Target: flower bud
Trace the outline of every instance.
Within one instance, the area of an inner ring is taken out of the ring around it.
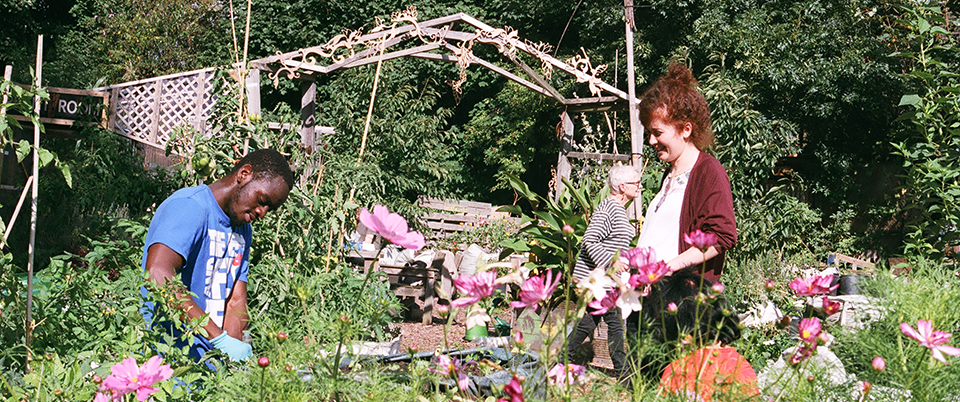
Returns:
[[[568,224],[564,224],[566,225],[563,225],[562,230],[563,233],[568,236],[573,234],[574,232],[573,228]]]
[[[523,332],[517,331],[514,334],[514,340],[515,344],[520,345],[524,344],[524,337],[522,333]]]
[[[882,357],[878,356],[872,359],[872,367],[876,370],[881,372],[885,370],[886,363],[884,359]]]
[[[284,343],[288,338],[287,334],[286,334],[283,332],[278,332],[276,335],[277,338],[280,343]]]
[[[678,309],[678,306],[673,302],[669,302],[667,306],[667,311],[672,314],[676,314]]]
[[[807,377],[807,381],[811,382],[815,381],[816,378],[812,375],[810,375]]]
[[[345,323],[350,322],[350,318],[349,317],[345,315],[341,315],[340,320],[341,321]]]
[[[765,284],[765,286],[766,290],[771,291],[775,289],[776,288],[776,284],[775,281],[771,280],[767,280]]]
[[[98,375],[94,375],[92,378],[92,381],[97,384],[98,384],[102,383],[103,379],[103,378]]]
[[[269,358],[265,356],[264,357],[260,357],[257,362],[260,367],[264,367],[265,368],[269,366],[270,362]]]
[[[718,282],[712,285],[712,290],[717,294],[723,293],[723,292],[725,288],[723,284]]]

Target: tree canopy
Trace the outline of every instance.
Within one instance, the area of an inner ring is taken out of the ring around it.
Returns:
[[[910,11],[929,5],[905,0],[700,0],[696,1],[650,0],[634,6],[636,69],[638,93],[673,60],[691,65],[713,110],[718,145],[714,151],[730,171],[747,240],[768,238],[771,230],[779,232],[783,248],[899,248],[910,213],[904,207],[912,193],[900,191],[905,152],[895,152],[895,145],[912,137],[898,119],[905,110],[900,98],[930,83],[903,78],[918,61],[900,54],[921,44],[904,20],[917,21]],[[381,187],[406,200],[420,194],[452,196],[504,203],[512,202],[515,194],[503,182],[507,174],[520,174],[535,190],[545,193],[559,145],[556,129],[561,106],[484,69],[471,67],[461,95],[445,83],[457,74],[455,64],[399,59],[384,64],[373,121],[367,163]],[[15,64],[22,82],[32,59],[35,33],[47,33],[45,85],[83,88],[235,62],[242,48],[247,3],[169,0],[44,0],[0,3],[0,62]],[[495,27],[515,27],[523,39],[548,43],[560,60],[585,52],[595,64],[609,65],[601,79],[625,89],[626,73],[623,2],[610,0],[595,2],[510,0],[441,2],[433,0],[398,2],[296,0],[284,2],[254,0],[251,4],[250,58],[322,44],[345,30],[372,27],[375,19],[415,4],[422,20],[463,11]],[[375,70],[367,66],[318,78],[318,122],[336,127],[337,133],[323,140],[333,153],[356,155]],[[622,151],[629,149],[625,112],[615,116],[578,116],[578,137],[586,140],[617,126],[616,146]],[[929,23],[948,33],[927,35],[925,40],[940,43],[958,32],[949,17],[952,2],[931,3]],[[264,89],[264,103],[299,106],[299,88],[284,80],[276,90]],[[857,233],[857,243],[830,245],[841,234]],[[479,56],[502,63],[494,49],[476,49]],[[956,67],[956,52],[946,52],[943,65]],[[651,178],[659,168],[655,157],[647,156]],[[567,94],[577,90],[554,79]],[[793,211],[773,220],[777,210]],[[942,85],[955,85],[946,76]]]

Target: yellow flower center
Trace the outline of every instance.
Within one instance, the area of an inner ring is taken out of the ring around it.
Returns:
[[[811,336],[811,334],[809,330],[803,330],[802,333],[802,338],[810,338]]]

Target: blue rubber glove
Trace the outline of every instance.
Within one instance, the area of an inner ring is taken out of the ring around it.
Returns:
[[[252,356],[252,346],[228,335],[226,331],[224,331],[218,336],[210,340],[212,345],[226,354],[234,361],[243,361]]]

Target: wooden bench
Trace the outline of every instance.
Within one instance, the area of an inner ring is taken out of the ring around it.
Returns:
[[[420,218],[425,225],[432,230],[431,240],[443,239],[453,234],[473,230],[483,222],[489,219],[493,213],[493,206],[489,203],[458,200],[449,199],[445,200],[436,198],[420,197],[418,201],[418,206],[429,209]]]

